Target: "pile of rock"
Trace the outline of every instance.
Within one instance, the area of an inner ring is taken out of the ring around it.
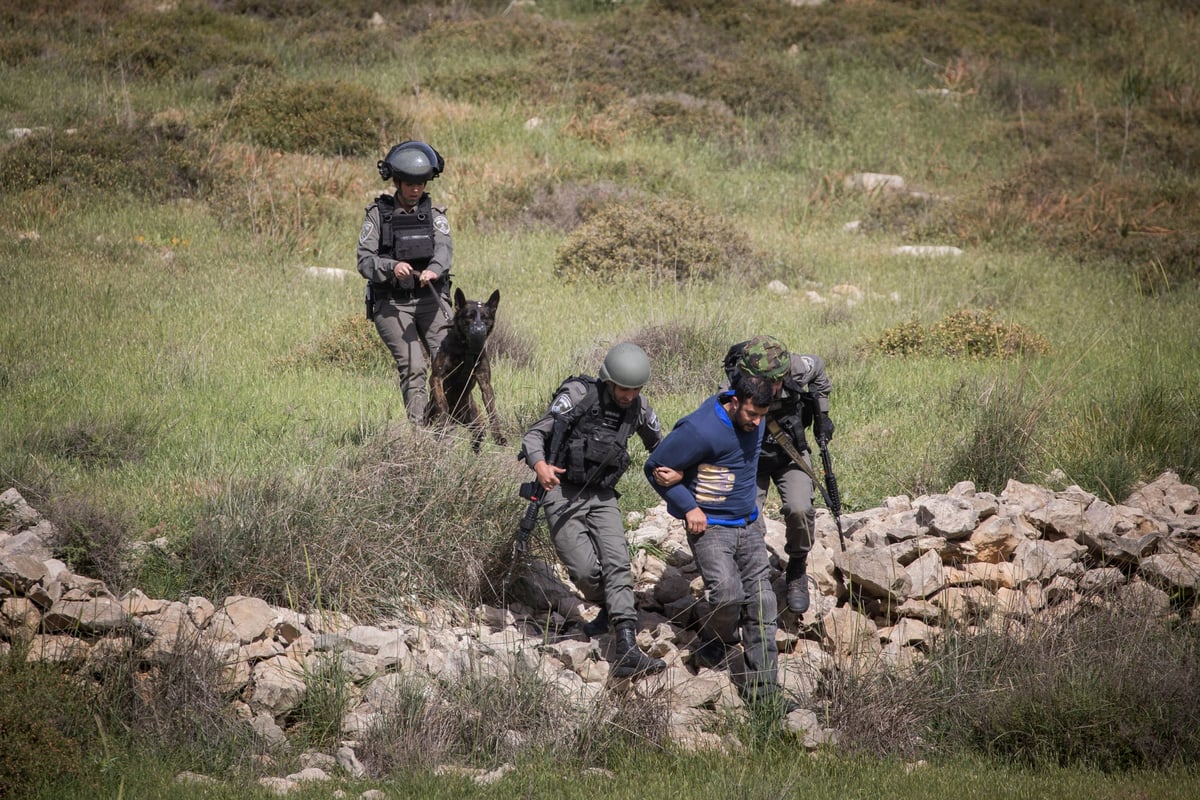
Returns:
[[[1011,481],[998,497],[962,482],[946,494],[888,498],[882,507],[844,515],[845,552],[832,517],[821,509],[808,571],[815,585],[812,606],[801,618],[784,612],[779,631],[781,680],[799,699],[810,698],[820,682],[846,670],[905,669],[920,659],[947,625],[992,628],[1017,636],[1042,622],[1058,621],[1092,602],[1135,602],[1152,614],[1196,614],[1200,572],[1200,492],[1168,471],[1115,506],[1074,486],[1062,491]],[[535,674],[558,689],[562,702],[586,709],[615,684],[604,657],[609,638],[558,637],[547,633],[596,611],[586,606],[557,567],[538,559],[527,565],[518,587],[519,602],[457,614],[438,608],[416,609],[409,619],[365,626],[336,611],[299,612],[250,597],[155,599],[135,590],[116,598],[102,582],[76,574],[52,556],[53,527],[12,488],[0,496],[0,657],[19,643],[33,659],[75,667],[123,657],[150,668],[164,660],[201,649],[220,663],[220,679],[234,712],[268,741],[285,742],[287,720],[305,699],[309,678],[333,660],[353,686],[354,703],[342,721],[344,745],[308,770],[337,765],[353,775],[362,775],[354,744],[397,700],[399,683],[416,679],[449,686],[466,676]],[[721,747],[728,744],[712,731],[719,716],[741,703],[725,671],[693,670],[686,661],[696,636],[685,625],[702,586],[681,527],[661,506],[630,519],[642,648],[669,663],[665,673],[621,687],[665,704],[669,737],[684,747]],[[821,726],[813,710],[791,713],[786,724],[810,749],[836,741],[836,732]],[[767,540],[777,569],[784,565],[782,526],[769,519]],[[274,779],[282,790],[315,774]]]

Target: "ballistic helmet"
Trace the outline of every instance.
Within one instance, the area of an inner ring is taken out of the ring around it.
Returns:
[[[640,388],[649,381],[651,372],[649,360],[642,348],[633,343],[622,343],[616,345],[609,350],[599,371],[599,378],[604,381],[609,381],[624,388]]]
[[[444,170],[444,160],[440,154],[428,144],[418,141],[406,141],[391,148],[385,158],[377,163],[379,174],[385,180],[397,179],[410,183],[421,183],[438,176]]]
[[[747,341],[737,362],[738,369],[747,374],[764,378],[770,381],[779,381],[788,373],[790,354],[781,341],[769,335],[758,335]]]

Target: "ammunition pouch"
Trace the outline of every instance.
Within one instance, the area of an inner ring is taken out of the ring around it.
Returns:
[[[624,440],[618,440],[618,432],[598,427],[592,430],[588,436],[570,437],[566,448],[565,477],[570,483],[608,489],[614,488],[630,464],[630,458]]]

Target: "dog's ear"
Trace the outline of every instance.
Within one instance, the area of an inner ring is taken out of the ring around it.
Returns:
[[[455,288],[454,302],[455,308],[461,308],[466,302],[465,296],[461,288]]]
[[[498,307],[498,305],[500,298],[500,292],[497,288],[490,296],[486,304],[488,306],[494,310]]]

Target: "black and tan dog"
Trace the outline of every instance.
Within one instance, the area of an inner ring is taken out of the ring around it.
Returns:
[[[466,426],[472,433],[472,448],[478,453],[485,434],[485,423],[473,396],[473,390],[477,385],[490,422],[492,437],[498,444],[505,445],[507,441],[501,432],[490,377],[490,362],[485,344],[494,327],[500,295],[499,290],[494,291],[486,302],[467,300],[461,289],[455,289],[454,312],[449,331],[433,360],[430,380],[433,403],[428,406],[427,423],[445,425],[456,423]]]

